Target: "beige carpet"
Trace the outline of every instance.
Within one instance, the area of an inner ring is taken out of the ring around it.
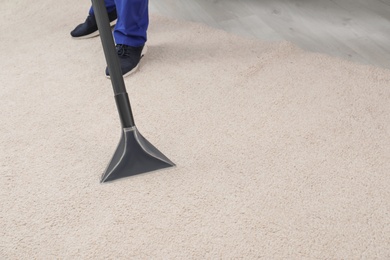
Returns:
[[[177,164],[176,168],[136,176],[101,185],[99,179],[114,151],[120,136],[120,126],[110,81],[104,77],[105,62],[99,38],[87,40],[72,40],[68,32],[85,17],[89,1],[0,0],[2,15],[0,19],[0,112],[1,175],[0,188],[0,259],[231,259],[235,258],[294,259],[390,259],[390,71],[351,63],[324,55],[307,53],[287,43],[266,43],[241,38],[197,24],[176,21],[152,15],[149,36],[149,50],[138,72],[125,80],[133,108],[137,127],[146,138]]]

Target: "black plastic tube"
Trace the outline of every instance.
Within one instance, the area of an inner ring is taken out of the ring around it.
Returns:
[[[119,59],[117,55],[114,41],[110,25],[107,11],[105,7],[104,0],[92,0],[92,4],[94,11],[102,45],[107,65],[110,75],[110,77],[115,96],[118,111],[121,121],[123,127],[126,128],[135,126],[134,120],[131,108],[130,103],[124,82],[120,66]]]

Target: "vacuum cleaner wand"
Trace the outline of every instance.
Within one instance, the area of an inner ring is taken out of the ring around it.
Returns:
[[[118,57],[117,57],[114,40],[112,36],[111,28],[109,24],[109,20],[106,8],[105,9],[104,1],[98,0],[93,0],[92,3],[95,14],[98,27],[107,64],[116,100],[121,121],[123,127],[131,127],[135,126],[128,96],[122,74]]]
[[[114,40],[112,34],[107,11],[104,4],[104,0],[92,0],[92,4],[95,14],[97,24],[99,31],[105,57],[110,75],[112,86],[114,91],[117,108],[121,122],[122,128],[122,136],[117,148],[106,170],[101,177],[101,182],[105,182],[115,180],[119,178],[125,177],[169,167],[176,165],[171,161],[142,136],[135,125],[130,103],[123,78],[118,57],[116,52]]]

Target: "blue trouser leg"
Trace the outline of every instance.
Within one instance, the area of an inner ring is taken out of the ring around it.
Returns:
[[[118,17],[116,25],[114,31],[114,36],[116,44],[123,44],[135,47],[138,47],[144,45],[147,39],[147,30],[149,22],[148,9],[148,0],[115,0],[116,8]]]
[[[149,22],[148,9],[148,0],[104,0],[107,11],[111,12],[116,9],[118,18],[114,31],[114,36],[116,44],[123,44],[128,45],[134,47],[138,47],[144,45],[147,39],[147,30]],[[94,15],[92,6],[89,11],[89,14]]]
[[[109,13],[115,10],[116,9],[115,5],[115,1],[113,0],[104,0],[107,11]],[[89,15],[94,15],[94,12],[92,6],[91,7],[89,11]]]

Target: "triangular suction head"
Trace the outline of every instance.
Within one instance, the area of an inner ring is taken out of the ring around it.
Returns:
[[[130,128],[124,128],[122,134],[121,139],[115,152],[113,157],[101,179],[102,182],[112,181],[121,178],[126,177],[174,166],[176,165],[171,161],[141,135],[135,126]]]

